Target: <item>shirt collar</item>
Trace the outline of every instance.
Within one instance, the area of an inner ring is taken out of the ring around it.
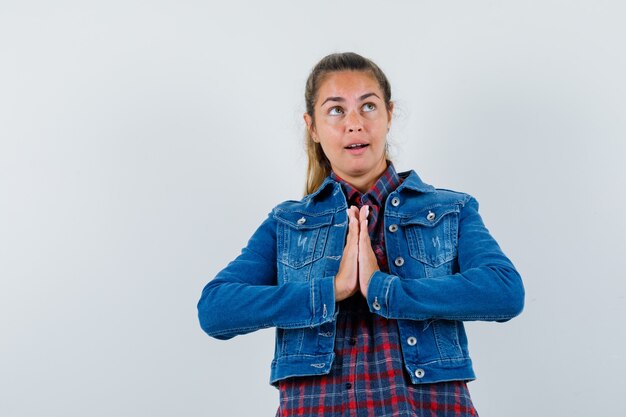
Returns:
[[[397,173],[392,162],[388,161],[387,164],[387,168],[370,189],[366,193],[362,193],[340,177],[332,170],[329,177],[340,184],[348,202],[352,202],[359,197],[359,201],[362,201],[364,196],[370,196],[368,197],[382,207],[388,195],[393,191],[401,184],[403,180]]]

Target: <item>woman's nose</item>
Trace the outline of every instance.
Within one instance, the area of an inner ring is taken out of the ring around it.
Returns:
[[[349,132],[358,132],[362,131],[363,127],[362,120],[360,116],[357,112],[353,111],[351,111],[348,115],[346,119],[346,127]]]

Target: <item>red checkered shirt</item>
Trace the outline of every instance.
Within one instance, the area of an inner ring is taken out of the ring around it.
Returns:
[[[328,375],[289,378],[279,381],[280,402],[276,417],[382,417],[403,416],[456,417],[477,416],[465,382],[459,381],[415,385],[411,383],[404,366],[397,322],[371,313],[363,296],[359,293],[338,303],[339,311],[337,318],[334,350],[337,356]],[[387,169],[368,192],[363,194],[332,172],[330,177],[340,183],[349,205],[370,205],[369,234],[381,271],[388,272],[384,241],[383,209],[387,196],[400,185],[402,181],[389,161]]]

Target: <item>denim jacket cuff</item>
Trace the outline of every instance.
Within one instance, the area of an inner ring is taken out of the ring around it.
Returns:
[[[389,307],[389,300],[390,288],[394,280],[398,278],[398,277],[377,270],[372,276],[369,283],[367,293],[367,299],[370,311],[383,317],[388,318],[390,314]]]
[[[312,325],[319,325],[334,320],[335,310],[334,276],[329,276],[318,279],[312,281],[312,286],[313,314],[313,321]]]

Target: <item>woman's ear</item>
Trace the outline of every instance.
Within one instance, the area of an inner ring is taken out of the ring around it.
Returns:
[[[304,120],[307,126],[307,129],[313,141],[317,143],[318,141],[316,136],[312,118],[309,114],[305,112],[303,115]]]
[[[390,129],[392,120],[394,105],[395,103],[391,101],[389,104],[389,107],[387,111],[388,113],[388,130]]]

